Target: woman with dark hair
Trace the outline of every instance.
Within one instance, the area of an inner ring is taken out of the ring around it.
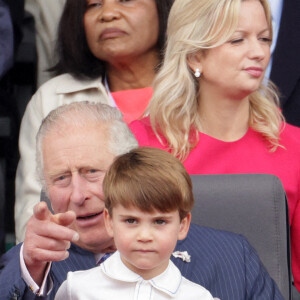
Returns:
[[[27,106],[22,122],[19,141],[20,157],[16,178],[15,226],[17,242],[23,241],[25,228],[28,219],[31,215],[33,206],[39,201],[41,186],[35,178],[35,136],[42,120],[51,110],[61,105],[76,101],[90,101],[106,103],[118,107],[123,114],[125,122],[129,122],[142,116],[152,95],[151,85],[162,58],[167,20],[173,0],[134,0],[130,1],[110,0],[67,0],[59,26],[57,47],[58,63],[52,69],[57,76],[50,80],[40,87]]]

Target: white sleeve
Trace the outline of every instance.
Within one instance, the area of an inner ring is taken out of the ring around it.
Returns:
[[[55,300],[63,300],[72,299],[68,292],[68,285],[69,273],[68,275],[68,279],[63,282],[59,288],[55,296]]]
[[[20,251],[20,261],[21,275],[23,279],[24,280],[31,291],[39,296],[44,296],[44,297],[50,293],[53,288],[53,282],[50,276],[49,275],[51,266],[51,262],[49,263],[45,272],[43,281],[41,287],[38,286],[33,279],[30,274],[26,266],[23,255],[23,246],[22,244]]]

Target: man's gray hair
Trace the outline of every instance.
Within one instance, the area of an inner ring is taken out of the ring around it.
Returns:
[[[36,151],[37,173],[40,180],[45,191],[46,189],[44,174],[43,151],[42,152],[43,141],[47,134],[53,130],[63,130],[65,126],[72,126],[80,128],[92,123],[97,123],[105,127],[106,133],[108,137],[108,143],[109,151],[116,156],[121,155],[128,152],[134,148],[139,147],[137,142],[127,125],[123,122],[121,112],[117,109],[105,104],[88,102],[87,100],[82,102],[76,102],[61,106],[51,111],[43,121],[36,136]],[[104,129],[99,126],[99,130]]]

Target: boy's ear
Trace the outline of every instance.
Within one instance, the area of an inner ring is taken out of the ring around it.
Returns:
[[[186,237],[189,230],[190,225],[191,221],[191,213],[188,213],[186,217],[182,219],[180,225],[180,229],[178,233],[178,240],[182,240]]]
[[[189,54],[187,57],[187,62],[189,66],[193,73],[195,73],[196,69],[199,69],[200,73],[202,73],[203,69],[201,61],[202,54],[200,52],[196,52],[196,53]]]
[[[112,218],[109,214],[108,210],[105,208],[103,212],[104,216],[104,221],[107,232],[110,237],[113,237],[113,229]]]

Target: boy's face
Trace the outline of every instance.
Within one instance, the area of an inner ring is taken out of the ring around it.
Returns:
[[[166,269],[170,257],[176,245],[177,240],[184,239],[188,231],[191,219],[190,214],[181,221],[177,210],[175,211],[164,213],[156,210],[152,213],[144,212],[134,207],[126,208],[118,204],[113,210],[113,215],[111,218],[106,209],[104,215],[106,228],[108,232],[114,239],[116,247],[119,251],[123,262],[127,267],[147,280],[160,274]]]

